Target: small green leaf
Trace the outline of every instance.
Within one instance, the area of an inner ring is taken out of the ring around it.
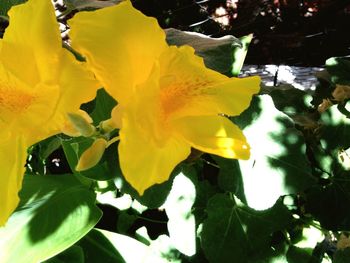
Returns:
[[[5,227],[0,228],[0,254],[1,262],[34,263],[45,260],[59,253],[72,245],[85,235],[97,222],[101,216],[101,212],[95,205],[95,194],[86,188],[72,175],[61,175],[56,177],[48,176],[38,176],[26,175],[24,178],[23,187],[20,193],[20,203],[18,208],[10,218]]]

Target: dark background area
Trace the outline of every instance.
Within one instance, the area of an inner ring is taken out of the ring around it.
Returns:
[[[156,17],[163,28],[171,27],[183,30],[197,32],[216,37],[229,34],[240,37],[254,32],[254,37],[246,59],[246,64],[283,64],[299,66],[322,66],[327,58],[334,56],[343,56],[350,55],[350,0],[344,0],[210,0],[173,0],[169,1],[161,0],[133,0],[133,5],[147,15]]]

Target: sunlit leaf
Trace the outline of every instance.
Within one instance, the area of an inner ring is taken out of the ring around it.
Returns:
[[[184,174],[180,173],[174,179],[173,183],[172,188],[166,201],[164,205],[165,210],[169,219],[167,226],[169,231],[170,239],[175,248],[176,248],[185,255],[190,256],[194,255],[196,251],[196,227],[195,218],[191,211],[196,197],[196,192],[195,187],[191,180],[187,178]]]
[[[242,47],[234,47],[233,50],[233,58],[232,71],[231,71],[233,76],[238,76],[241,70],[244,63],[245,58],[248,51],[248,48],[253,38],[253,34],[249,34],[249,35],[241,37],[239,40],[241,41]]]
[[[89,190],[78,181],[71,175],[62,175],[55,177],[36,176],[26,175],[24,179],[23,187],[20,193],[21,202],[18,208],[10,218],[5,227],[0,229],[0,257],[2,262],[15,262],[36,263],[49,258],[59,253],[72,245],[85,235],[97,222],[101,215],[101,211],[96,207],[94,193]]]
[[[320,121],[322,125],[321,130],[321,141],[323,148],[330,152],[341,149],[346,149],[350,147],[350,142],[349,138],[350,130],[350,119],[348,118],[339,111],[336,106],[332,106],[332,107],[321,115]]]
[[[266,95],[262,95],[254,98],[249,109],[233,120],[244,129],[243,130],[251,147],[251,158],[247,161],[239,161],[243,182],[245,195],[249,206],[258,209],[265,209],[272,206],[281,195],[286,195],[300,192],[311,186],[315,181],[311,174],[311,168],[305,154],[305,145],[303,136],[294,126],[292,119],[276,109],[270,96]]]

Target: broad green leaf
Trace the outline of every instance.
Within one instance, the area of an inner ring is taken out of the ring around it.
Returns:
[[[217,156],[213,156],[214,160],[218,164],[220,168],[219,172],[218,183],[219,186],[222,190],[231,192],[237,196],[243,203],[247,203],[244,191],[244,187],[243,180],[238,160],[232,159],[228,159]]]
[[[54,257],[44,262],[45,263],[85,263],[84,257],[84,253],[82,248],[81,247],[77,245],[74,245]]]
[[[166,201],[163,206],[169,219],[167,226],[168,228],[170,239],[174,247],[187,256],[191,256],[195,254],[196,250],[196,225],[195,218],[191,211],[196,197],[196,190],[194,185],[190,179],[186,177],[183,173],[180,173],[174,178],[172,188]]]
[[[231,74],[231,71],[234,60],[233,61],[232,51],[234,47],[241,47],[242,45],[239,39],[232,36],[227,36],[220,38],[212,38],[202,34],[190,32],[187,32],[171,28],[170,29],[166,29],[167,41],[169,45],[175,45],[177,46],[188,45],[192,46],[195,50],[196,54],[204,59],[205,65],[209,68],[224,74]]]
[[[350,227],[350,209],[349,211],[350,203],[350,174],[348,171],[347,173],[341,174],[331,179],[330,184],[326,186],[320,186],[322,185],[315,186],[308,191],[306,195],[306,202],[305,206],[306,212],[311,214],[316,220],[320,222],[321,226],[329,230],[342,230],[347,231]]]
[[[201,236],[201,244],[205,254],[209,261],[213,263],[219,263],[232,262],[239,263],[254,262],[255,257],[261,259],[266,254],[268,255],[271,248],[271,236],[274,232],[282,230],[290,223],[291,215],[285,206],[279,201],[270,209],[263,211],[257,211],[248,207],[242,203],[232,195],[218,194],[209,200],[207,209],[208,213],[208,218],[204,221]]]
[[[172,183],[174,178],[183,168],[180,163],[174,170],[171,174],[168,180],[160,184],[156,184],[145,190],[145,191],[141,197],[136,190],[125,180],[123,176],[117,178],[117,187],[124,193],[130,194],[134,198],[143,205],[151,209],[158,208],[163,205],[171,189]]]
[[[279,111],[281,111],[291,117],[292,117],[298,114],[300,115],[306,113],[310,110],[312,96],[305,91],[297,89],[290,85],[285,85],[278,88],[272,90],[269,94],[272,98],[275,106]]]
[[[20,203],[18,208],[10,218],[5,227],[0,228],[0,254],[1,262],[34,263],[47,259],[59,253],[69,247],[76,242],[92,229],[101,216],[101,211],[95,206],[95,195],[71,175],[51,176],[38,176],[26,175],[24,178],[23,187],[20,193]]]
[[[25,2],[28,0],[1,0],[0,3],[0,16],[7,16],[7,12],[9,11],[12,6],[20,4]]]
[[[241,127],[251,147],[251,158],[247,161],[239,161],[243,182],[245,195],[248,205],[256,209],[265,209],[272,206],[281,195],[287,195],[301,192],[311,186],[315,181],[311,174],[311,169],[305,153],[305,145],[303,136],[294,126],[292,119],[285,114],[276,109],[270,95],[261,95],[253,98],[250,108],[241,114],[238,118],[234,118],[234,122]]]
[[[132,238],[127,236],[99,229],[94,229],[80,241],[77,244],[83,248],[85,256],[85,263],[106,262],[117,263],[128,262],[134,262],[164,263],[168,262],[158,255],[155,250]]]
[[[313,249],[305,249],[294,246],[290,246],[290,247],[286,255],[287,261],[289,263],[309,263],[311,258],[312,250]]]

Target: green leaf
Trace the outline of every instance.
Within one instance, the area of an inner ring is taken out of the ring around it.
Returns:
[[[244,192],[244,185],[242,176],[238,160],[232,159],[228,159],[217,156],[213,156],[215,161],[220,167],[218,180],[218,184],[221,189],[225,191],[231,192],[237,196],[243,203],[247,204],[246,198]]]
[[[166,39],[169,45],[175,45],[177,46],[188,45],[192,46],[195,50],[196,54],[204,59],[205,65],[209,68],[224,74],[231,74],[232,65],[234,61],[233,60],[232,51],[234,47],[242,47],[242,44],[240,40],[232,36],[227,36],[220,38],[212,38],[202,34],[190,32],[187,32],[171,28],[165,30],[166,34]]]
[[[73,172],[78,175],[94,180],[106,181],[115,178],[121,174],[121,172],[118,164],[117,149],[118,145],[116,142],[108,147],[97,165],[87,170],[79,172],[75,171],[75,168],[82,153],[92,145],[94,139],[82,137],[75,137],[77,138],[65,139],[61,139],[61,143],[66,157],[70,167]]]
[[[7,16],[7,12],[9,11],[12,6],[20,4],[25,2],[28,0],[4,0],[0,1],[0,16]]]
[[[338,57],[332,57],[334,58],[329,58],[326,62],[326,68],[329,73],[330,73],[332,82],[336,84],[350,85],[350,61],[348,58]]]
[[[349,138],[350,130],[350,119],[344,115],[338,110],[336,105],[334,105],[321,115],[320,121],[322,125],[321,130],[321,142],[324,149],[330,152],[336,153],[339,149],[346,149],[350,147],[350,142]]]
[[[84,257],[84,253],[82,248],[81,247],[77,245],[74,245],[54,257],[49,259],[50,260],[45,261],[45,263],[85,263]]]
[[[96,96],[95,101],[95,105],[94,109],[91,113],[90,116],[92,117],[94,125],[97,125],[102,121],[109,119],[111,116],[111,112],[113,108],[117,105],[117,103],[114,98],[109,95],[104,89],[99,89]]]
[[[245,263],[256,258],[260,258],[271,250],[271,236],[274,232],[282,230],[290,223],[291,215],[285,206],[279,201],[270,209],[263,211],[257,211],[250,208],[241,203],[238,199],[231,195],[218,194],[210,199],[207,209],[208,213],[208,217],[204,222],[201,237],[201,244],[205,254],[209,261],[213,263],[218,262],[222,263],[226,262]]]
[[[311,258],[312,250],[313,249],[305,249],[294,246],[290,246],[290,247],[286,255],[288,262],[289,263],[309,263]]]
[[[171,174],[168,180],[160,184],[156,184],[145,190],[145,191],[141,197],[136,190],[127,182],[123,176],[119,177],[120,183],[121,187],[120,188],[123,193],[129,194],[139,202],[143,205],[149,208],[149,209],[158,208],[163,205],[171,189],[173,180],[176,175],[180,173],[183,169],[183,164],[179,164],[174,170]]]
[[[350,182],[349,178],[350,172],[349,172],[339,175],[332,179],[330,184],[326,186],[316,186],[307,191],[305,208],[307,213],[309,213],[325,228],[329,230],[342,230],[347,231],[350,227]]]
[[[241,41],[242,46],[233,48],[233,58],[232,71],[231,71],[233,76],[238,76],[244,63],[245,58],[248,51],[248,48],[250,44],[253,37],[253,34],[249,34],[249,35],[241,37],[239,40]]]
[[[247,161],[239,161],[243,182],[245,195],[248,205],[256,209],[265,209],[272,206],[281,195],[285,195],[298,193],[306,189],[315,183],[315,179],[312,176],[310,166],[305,153],[305,145],[304,138],[300,132],[294,127],[294,123],[291,118],[276,109],[270,95],[262,95],[254,97],[250,107],[238,117],[234,118],[234,122],[238,124],[243,130],[251,147],[251,158]]]
[[[85,235],[97,223],[101,216],[101,212],[95,205],[95,194],[86,188],[71,175],[61,175],[56,177],[46,176],[37,176],[25,175],[23,183],[23,187],[19,195],[21,200],[18,208],[10,218],[5,227],[0,228],[0,256],[2,262],[31,263],[35,263],[49,258],[59,253],[72,245]]]
[[[279,110],[291,117],[295,116],[297,114],[303,114],[309,111],[311,104],[312,96],[305,91],[297,89],[290,85],[285,85],[278,88],[279,89],[274,89],[268,94],[272,97],[275,107]]]
[[[85,263],[106,262],[116,263],[129,262],[166,262],[149,247],[138,241],[130,237],[107,231],[96,229],[92,229],[90,233],[81,240],[77,244],[83,248],[85,257]]]

